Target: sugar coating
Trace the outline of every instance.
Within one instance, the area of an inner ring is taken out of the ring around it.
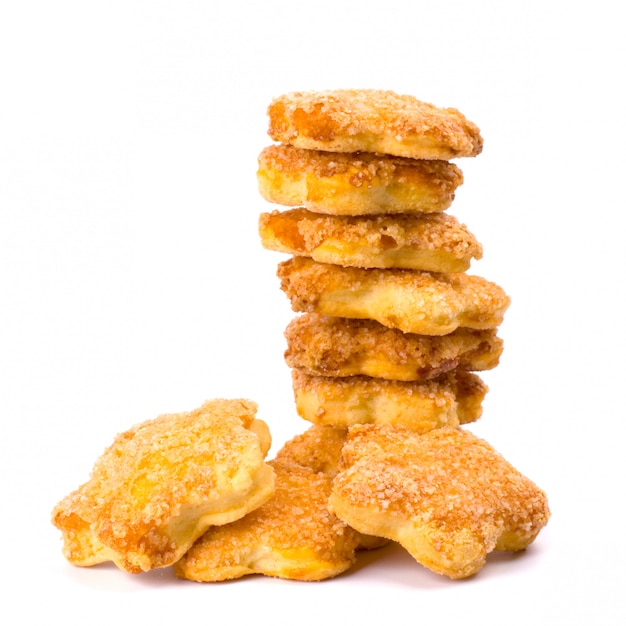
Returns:
[[[273,470],[263,461],[272,442],[266,423],[255,418],[257,403],[242,399],[230,400],[216,399],[191,412],[164,415],[141,423],[119,435],[96,462],[88,481],[61,501],[53,510],[53,523],[63,532],[65,556],[76,565],[90,565],[111,559],[122,569],[134,573],[172,564],[188,549],[196,538],[210,525],[230,522],[262,504],[272,494],[274,482]]]
[[[372,319],[386,326],[406,332],[430,335],[445,335],[461,327],[480,329],[496,328],[502,321],[510,300],[501,287],[481,277],[462,273],[448,274],[396,269],[363,269],[316,262],[306,257],[295,257],[279,264],[277,273],[283,290],[290,300],[294,311],[315,313],[332,316],[360,319]]]
[[[306,313],[292,319],[285,331],[287,346],[284,358],[290,367],[300,369],[314,375],[342,377],[360,375],[396,380],[416,381],[432,379],[446,372],[458,368],[469,371],[477,371],[491,369],[497,365],[503,349],[503,343],[496,333],[496,329],[476,330],[461,328],[447,335],[439,336],[420,335],[389,328],[372,320],[332,317]]]
[[[358,530],[398,541],[421,563],[436,572],[455,578],[470,576],[484,565],[487,554],[494,550],[521,550],[529,545],[548,521],[550,514],[545,493],[511,465],[485,441],[460,428],[442,428],[420,435],[403,428],[365,425],[352,427],[343,450],[344,470],[336,477],[330,502],[331,508],[339,517]]]
[[[440,160],[419,160],[364,152],[354,153],[342,153],[301,149],[289,145],[279,144],[263,148],[258,158],[257,180],[260,193],[267,201],[287,206],[303,206],[318,213],[340,215],[427,213],[444,211],[453,203],[456,189],[463,183],[463,172],[453,163]]]
[[[318,179],[331,177],[341,174],[350,174],[349,183],[355,187],[371,186],[377,178],[384,185],[396,180],[406,183],[417,176],[443,186],[449,186],[451,192],[463,182],[462,172],[457,165],[446,161],[413,159],[366,152],[350,153],[337,153],[318,150],[307,150],[284,144],[276,144],[263,148],[258,159],[261,166],[292,174],[312,174]]]
[[[441,272],[460,272],[469,268],[471,260],[482,258],[482,247],[470,231],[453,216],[442,213],[407,215],[363,216],[337,216],[321,215],[300,208],[280,212],[262,213],[259,219],[259,231],[262,243],[268,249],[312,258],[318,261],[340,265],[367,268],[399,268]]]
[[[360,535],[328,511],[327,503],[332,485],[332,477],[324,473],[318,473],[304,466],[280,461],[270,461],[276,475],[276,487],[274,495],[264,505],[236,522],[211,529],[200,538],[189,551],[173,568],[178,577],[199,581],[214,581],[232,579],[251,574],[258,574],[296,580],[321,580],[335,576],[345,571],[354,563]]]
[[[477,126],[455,108],[439,108],[409,95],[401,95],[389,90],[359,89],[341,89],[321,91],[293,92],[275,98],[268,107],[269,124],[268,133],[272,139],[302,148],[344,152],[366,151],[415,158],[448,160],[452,158],[478,155],[482,150],[483,141]]]
[[[340,468],[343,447],[346,441],[348,428],[313,424],[306,431],[295,436],[286,442],[277,453],[274,460],[278,463],[301,466],[317,473],[322,473],[332,477],[336,476]],[[371,550],[379,548],[387,543],[386,539],[361,533],[358,533],[358,550]]]
[[[317,473],[321,472],[330,476],[335,476],[339,470],[342,450],[346,440],[348,431],[346,427],[337,427],[326,425],[317,425],[313,424],[304,432],[297,435],[286,442],[276,454],[275,461],[282,463],[293,464],[308,468]]]
[[[482,404],[488,388],[477,375],[459,370],[446,373],[433,380],[419,382],[394,381],[364,376],[356,376],[343,378],[311,375],[301,370],[292,369],[292,377],[296,408],[300,417],[312,423],[346,428],[358,424],[388,424],[401,425],[417,432],[425,432],[432,429],[477,421],[482,413]]]

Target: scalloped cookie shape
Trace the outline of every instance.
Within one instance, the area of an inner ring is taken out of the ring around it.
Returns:
[[[360,532],[387,538],[398,542],[420,563],[435,572],[455,579],[471,576],[484,566],[487,554],[494,550],[518,551],[528,547],[548,521],[550,514],[545,494],[531,481],[519,472],[487,443],[467,431],[453,428],[442,428],[420,435],[403,428],[360,424],[351,429],[343,453],[344,469],[336,477],[329,503],[331,510],[341,519]]]

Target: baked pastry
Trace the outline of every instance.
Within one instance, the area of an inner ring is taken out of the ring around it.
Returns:
[[[345,571],[354,563],[360,535],[328,511],[327,502],[332,488],[332,477],[324,473],[318,473],[301,465],[270,461],[276,475],[276,489],[274,495],[263,505],[243,518],[228,525],[210,528],[173,567],[177,576],[195,581],[206,582],[234,579],[251,574],[257,574],[301,581],[317,581],[333,577]]]
[[[510,300],[501,287],[481,277],[459,273],[451,274],[392,269],[362,269],[317,262],[305,257],[294,257],[279,264],[277,273],[283,290],[291,301],[292,310],[300,312],[311,312],[331,316],[361,319],[371,319],[391,328],[397,328],[404,332],[431,335],[442,335],[450,333],[460,327],[479,329],[497,328],[502,321]]]
[[[273,140],[302,148],[341,152],[374,152],[419,159],[448,160],[459,157],[474,157],[482,151],[483,141],[477,126],[455,108],[439,108],[409,95],[400,95],[392,91],[369,89],[340,89],[324,91],[292,92],[275,98],[268,107],[269,124],[268,133]]]
[[[472,260],[482,258],[482,247],[467,228],[450,215],[440,213],[436,214],[368,216],[356,217],[319,215],[303,209],[294,209],[285,211],[260,214],[259,232],[263,246],[268,249],[300,256],[310,257],[319,262],[365,268],[398,268],[439,272],[462,272],[468,269]]]
[[[267,424],[255,417],[257,406],[251,400],[211,400],[192,412],[165,415],[142,423],[119,435],[96,462],[89,480],[61,501],[53,510],[52,522],[62,531],[65,557],[75,565],[88,566],[110,560],[127,572],[136,573],[170,565],[177,561],[210,526],[226,524],[243,516],[263,504],[274,492],[274,472],[264,459],[272,443]]]
[[[341,378],[310,375],[300,370],[292,370],[293,388],[297,411],[300,417],[315,424],[346,428],[356,424],[372,423],[401,425],[419,432],[427,432],[431,429],[468,423],[478,420],[482,413],[482,404],[488,388],[477,375],[461,371],[450,372],[430,381],[420,382],[393,381],[363,376]]]
[[[431,379],[456,368],[471,371],[489,370],[497,366],[503,350],[503,342],[497,335],[495,329],[479,330],[460,328],[448,335],[434,336],[413,334],[390,328],[372,320],[331,317],[310,313],[305,313],[293,319],[285,330],[287,345],[285,360],[290,367],[300,369],[314,375],[343,377],[361,375],[392,380],[419,381]]]
[[[302,149],[282,144],[265,147],[259,155],[257,174],[259,192],[263,198],[270,202],[292,207],[302,206],[319,213],[339,215],[391,214],[420,212],[427,213],[443,211],[449,207],[454,199],[456,190],[463,182],[462,171],[453,163],[440,160],[422,160],[367,153],[341,153]]]
[[[485,563],[487,554],[494,550],[522,550],[530,544],[548,521],[550,514],[545,494],[531,481],[520,473],[485,441],[462,429],[442,428],[420,435],[403,428],[367,425],[351,428],[343,453],[344,469],[335,479],[329,506],[336,515],[357,530],[397,541],[420,563],[433,571],[451,578],[465,578],[479,571]]]
[[[274,461],[284,464],[298,465],[312,470],[317,473],[323,473],[332,477],[336,475],[339,470],[342,448],[345,443],[348,431],[347,427],[338,427],[313,424],[304,432],[294,436],[283,445],[276,454]]]
[[[276,463],[297,465],[311,470],[316,473],[324,473],[332,478],[337,474],[340,468],[343,447],[347,437],[348,429],[344,427],[338,427],[313,424],[304,432],[295,436],[284,444],[277,453],[274,459]],[[358,538],[357,550],[371,550],[379,548],[387,544],[387,539],[364,534],[357,532]]]

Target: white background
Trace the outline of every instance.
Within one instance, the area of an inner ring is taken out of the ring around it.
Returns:
[[[343,1],[207,1],[41,2],[0,2],[0,452],[3,622],[23,624],[42,611],[55,623],[128,624],[133,623],[384,624],[624,624],[624,595],[623,485],[624,271],[624,37],[615,2],[516,1],[506,2]],[[281,255],[262,250],[256,230],[259,213],[270,208],[257,194],[255,172],[257,154],[268,143],[266,109],[272,97],[289,91],[340,87],[389,88],[443,106],[456,106],[481,128],[486,147],[479,157],[458,162],[466,177],[449,212],[465,222],[484,246],[485,256],[471,270],[501,284],[513,299],[501,331],[506,347],[500,366],[482,377],[490,387],[482,420],[472,428],[548,492],[553,518],[532,547],[521,556],[496,555],[474,579],[455,583],[426,571],[398,548],[365,556],[351,573],[324,583],[297,583],[258,577],[204,586],[176,580],[168,570],[133,577],[108,566],[82,570],[68,565],[61,555],[60,534],[49,522],[53,504],[85,480],[95,459],[120,431],[162,413],[192,409],[213,396],[256,399],[277,445],[309,426],[295,415],[282,333],[293,314],[274,274]]]

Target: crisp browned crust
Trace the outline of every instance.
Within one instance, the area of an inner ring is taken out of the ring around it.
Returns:
[[[321,472],[333,477],[338,473],[341,456],[341,452],[347,436],[347,427],[339,427],[319,425],[314,424],[304,432],[295,436],[284,444],[274,457],[276,462],[293,464],[308,468],[315,472]]]
[[[359,545],[360,535],[328,511],[327,503],[332,487],[332,477],[300,465],[271,461],[276,474],[276,489],[272,498],[259,508],[241,519],[225,526],[212,528],[200,538],[183,558],[173,566],[177,577],[206,582],[234,579],[251,574],[260,574],[293,580],[316,581],[333,577],[347,570],[355,562],[355,552]]]
[[[345,267],[317,262],[305,257],[295,257],[279,264],[278,271],[282,289],[287,295],[294,311],[318,313],[331,316],[374,320],[386,326],[415,334],[445,335],[461,327],[485,329],[499,327],[509,304],[509,298],[499,286],[481,277],[462,273],[440,274],[398,269],[366,269]]]
[[[330,216],[317,214],[301,208],[280,212],[262,213],[259,220],[259,232],[263,246],[268,249],[294,255],[310,257],[319,262],[363,268],[396,268],[440,272],[465,272],[469,267],[472,259],[481,259],[482,248],[470,231],[453,216],[445,214],[429,214],[385,216]]]
[[[272,442],[266,423],[255,418],[257,404],[246,400],[212,400],[192,412],[166,415],[144,422],[117,436],[113,443],[96,462],[89,480],[59,503],[53,511],[52,521],[63,533],[65,556],[75,565],[91,565],[112,559],[121,569],[134,573],[173,564],[209,526],[231,522],[259,506],[272,495],[274,483],[273,470],[263,461]]]
[[[461,429],[445,428],[431,431],[421,436],[406,429],[381,426],[357,426],[351,429],[343,455],[345,469],[335,479],[330,505],[335,514],[357,530],[391,539],[403,545],[418,562],[438,573],[454,578],[471,576],[484,565],[487,554],[494,550],[522,550],[530,544],[548,521],[550,514],[545,494],[531,481],[514,468],[486,442]]]
[[[456,190],[463,182],[462,172],[455,164],[446,161],[420,160],[369,153],[334,153],[315,150],[307,150],[281,144],[267,147],[259,154],[257,176],[259,192],[267,201],[291,207],[302,206],[318,213],[340,215],[391,214],[445,211],[454,199]]]
[[[472,157],[481,153],[483,142],[478,127],[453,108],[439,108],[408,95],[400,95],[392,91],[368,89],[342,89],[323,91],[293,92],[275,98],[268,107],[269,125],[268,133],[273,140],[303,148],[341,152],[375,152],[420,159],[438,159],[447,160],[458,157]]]
[[[313,424],[304,432],[286,442],[276,455],[274,461],[283,464],[294,464],[311,470],[317,473],[321,472],[331,477],[335,476],[339,471],[342,457],[342,450],[346,440],[348,431],[347,427],[338,427]],[[358,533],[358,550],[370,550],[379,548],[388,543],[386,539],[369,535]]]
[[[447,373],[434,380],[422,382],[393,381],[377,378],[358,376],[342,378],[311,375],[295,368],[292,373],[294,395],[298,414],[304,419],[315,424],[342,427],[371,423],[401,425],[419,432],[426,432],[431,429],[468,423],[478,420],[482,413],[482,402],[487,392],[487,387],[477,375],[460,371]]]
[[[359,375],[396,380],[416,381],[432,379],[443,373],[456,369],[479,371],[491,369],[497,365],[503,349],[503,343],[494,330],[476,330],[461,328],[447,335],[439,336],[418,335],[388,328],[374,321],[322,316],[315,314],[304,314],[293,319],[286,328],[287,349],[285,353],[285,360],[290,367],[304,370],[311,374],[341,377]]]

